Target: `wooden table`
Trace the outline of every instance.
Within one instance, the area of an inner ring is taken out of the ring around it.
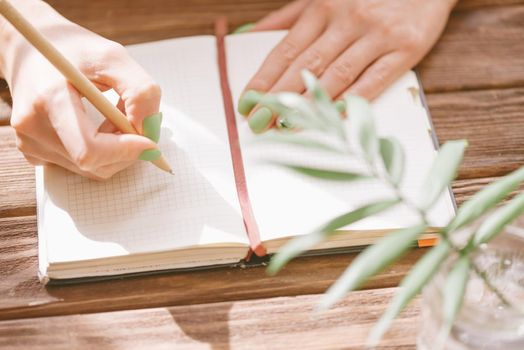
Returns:
[[[315,319],[310,312],[318,298],[355,256],[347,255],[296,259],[276,277],[267,277],[263,268],[231,269],[162,275],[73,286],[43,287],[36,277],[37,265],[34,169],[27,164],[16,149],[13,133],[6,120],[10,112],[8,91],[3,80],[0,84],[0,115],[4,121],[0,131],[0,317],[0,347],[43,348],[215,348],[360,348],[367,332],[384,309],[397,284],[424,250],[413,250],[407,257],[367,283],[365,290],[349,294],[336,308]],[[459,203],[487,183],[524,164],[524,0],[467,0],[459,3],[451,18],[445,33],[435,48],[418,67],[440,141],[466,137],[470,143],[465,160],[453,188]],[[103,35],[126,44],[192,34],[211,33],[213,20],[220,14],[227,14],[234,26],[257,19],[282,5],[286,0],[129,0],[54,0],[49,2],[67,17]],[[415,348],[420,303],[418,299],[397,321],[382,343],[383,348]]]

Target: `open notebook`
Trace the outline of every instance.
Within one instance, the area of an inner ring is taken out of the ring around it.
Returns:
[[[139,162],[104,182],[91,181],[57,167],[37,167],[37,193],[40,277],[44,281],[78,279],[239,263],[246,255],[250,245],[240,207],[233,170],[217,62],[216,40],[214,36],[198,36],[128,46],[129,52],[160,84],[163,92],[161,110],[164,114],[160,148],[174,169],[175,176],[168,175],[146,162]],[[278,157],[283,150],[272,145],[257,145],[245,119],[238,114],[236,118],[243,157],[248,190],[261,241],[268,253],[273,253],[290,237],[306,233],[335,216],[351,210],[373,199],[382,199],[392,195],[374,182],[359,182],[354,184],[330,183],[309,178],[257,161],[261,148],[266,155]],[[415,194],[425,177],[435,152],[429,116],[419,96],[412,92],[419,88],[416,75],[409,71],[373,103],[379,133],[396,136],[406,149],[407,172],[403,185],[407,193]],[[283,36],[285,32],[262,32],[227,36],[225,40],[229,80],[234,102],[238,100],[243,88],[270,50]],[[367,245],[389,230],[410,225],[416,219],[407,209],[397,208],[347,227],[344,232],[319,245],[316,249],[344,248]],[[453,198],[446,192],[431,213],[431,223],[436,226],[444,225],[454,213]],[[302,164],[319,161],[325,164],[335,164],[338,160],[321,155],[295,150],[297,158],[303,160]]]

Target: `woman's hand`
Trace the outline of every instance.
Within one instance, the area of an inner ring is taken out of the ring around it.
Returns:
[[[9,85],[13,101],[11,124],[16,132],[17,146],[31,164],[56,164],[76,173],[95,179],[106,179],[136,161],[144,150],[156,149],[156,144],[143,136],[116,133],[113,124],[105,122],[99,127],[87,114],[77,90],[69,84],[61,74],[9,24],[0,22],[0,68]],[[102,90],[114,89],[120,96],[119,107],[128,117],[138,132],[142,133],[142,123],[144,118],[158,111],[160,100],[160,89],[137,63],[133,61],[121,45],[103,38],[63,18],[42,1],[23,0],[16,2],[16,7],[78,68]]]
[[[266,92],[290,91],[302,93],[305,88],[299,73],[306,68],[320,78],[320,82],[334,100],[348,93],[356,94],[372,100],[398,77],[419,62],[435,43],[443,30],[450,12],[456,0],[298,0],[290,4],[260,20],[250,31],[266,30],[290,29],[286,37],[274,48],[245,89]],[[256,107],[252,112],[250,118],[257,112]],[[268,126],[275,122],[272,118]]]

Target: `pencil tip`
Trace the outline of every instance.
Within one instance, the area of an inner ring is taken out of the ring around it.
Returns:
[[[175,174],[170,168],[169,172],[171,175],[175,175]]]

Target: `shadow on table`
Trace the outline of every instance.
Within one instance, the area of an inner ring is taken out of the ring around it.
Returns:
[[[196,341],[209,344],[212,350],[226,350],[230,348],[229,340],[230,336],[229,325],[229,313],[233,304],[231,303],[222,303],[212,306],[208,304],[204,306],[197,305],[181,308],[170,308],[168,309],[175,323],[179,326],[181,331],[187,336]]]

